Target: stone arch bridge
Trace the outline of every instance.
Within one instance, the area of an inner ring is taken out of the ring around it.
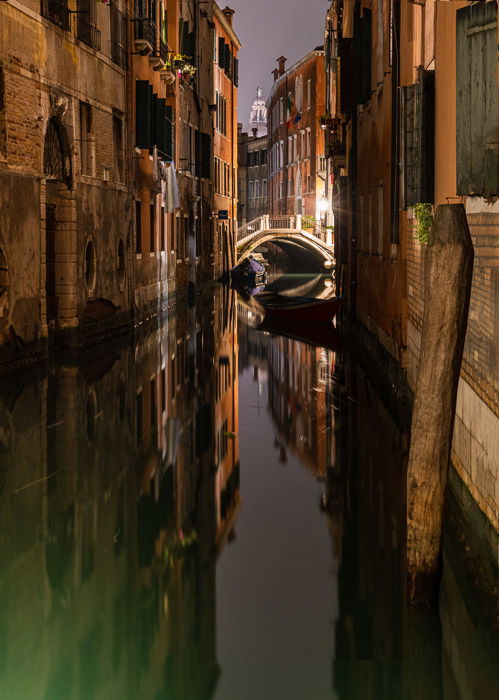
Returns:
[[[317,224],[312,231],[302,229],[302,215],[264,215],[249,222],[238,229],[236,258],[238,263],[247,257],[261,245],[270,241],[289,249],[295,247],[308,252],[321,260],[326,269],[332,269],[334,262],[334,247],[332,241],[332,232]]]

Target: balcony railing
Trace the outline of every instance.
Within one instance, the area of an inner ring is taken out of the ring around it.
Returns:
[[[95,26],[79,15],[77,21],[77,38],[90,47],[100,51],[101,47],[101,32]]]
[[[67,3],[60,0],[41,0],[41,15],[63,29],[69,30],[70,26],[70,12],[68,8]]]
[[[151,18],[141,18],[136,21],[135,38],[136,42],[145,43],[149,44],[151,50],[154,50],[156,43],[156,26]]]
[[[121,67],[125,69],[127,68],[127,55],[126,48],[122,44],[115,40],[111,40],[111,58],[114,63]]]

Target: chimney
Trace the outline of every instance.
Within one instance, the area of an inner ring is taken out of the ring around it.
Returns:
[[[274,79],[274,83],[276,81],[279,76],[279,69],[277,68],[272,71]]]
[[[257,127],[253,127],[252,130],[253,137],[256,139],[257,137],[258,129]]]
[[[279,71],[279,75],[282,75],[285,71],[286,57],[282,56],[277,59],[279,67],[278,69]]]
[[[235,15],[235,10],[232,9],[227,6],[227,7],[222,10],[222,11],[226,18],[230,26],[232,26],[232,21],[234,13]]]

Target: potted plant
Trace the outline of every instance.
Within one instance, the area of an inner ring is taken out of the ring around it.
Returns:
[[[302,218],[302,229],[308,231],[313,231],[315,227],[316,223],[316,220],[314,216],[308,215],[303,215]]]

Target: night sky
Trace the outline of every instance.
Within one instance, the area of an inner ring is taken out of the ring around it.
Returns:
[[[323,36],[326,12],[329,6],[328,0],[230,0],[226,3],[219,0],[219,6],[223,9],[227,4],[236,11],[233,26],[242,44],[240,55],[239,110],[239,121],[243,123],[246,130],[251,105],[255,97],[257,85],[261,87],[265,99],[273,82],[272,71],[277,65],[275,59],[282,55],[288,57],[287,66],[288,67],[319,45],[323,45]]]

